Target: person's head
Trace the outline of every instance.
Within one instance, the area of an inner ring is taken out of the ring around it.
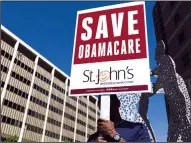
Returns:
[[[112,94],[111,96],[110,94],[110,120],[115,123],[115,122],[119,122],[117,121],[121,120],[120,114],[119,111],[120,104],[120,100],[118,99],[116,94]],[[99,109],[100,107],[100,97],[98,101]]]

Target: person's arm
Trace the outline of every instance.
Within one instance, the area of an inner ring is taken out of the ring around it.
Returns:
[[[126,141],[125,141],[122,137],[119,142],[128,142]]]
[[[98,131],[103,132],[106,134],[107,134],[107,135],[110,139],[111,141],[115,135],[118,134],[114,127],[114,123],[112,121],[108,120],[99,119],[98,122]],[[120,138],[119,142],[128,142],[126,141],[122,138]]]

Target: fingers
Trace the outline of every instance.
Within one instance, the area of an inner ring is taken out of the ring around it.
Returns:
[[[99,118],[101,119],[98,119],[98,123],[101,122],[111,122],[113,121],[103,119]]]
[[[100,118],[99,117],[98,122],[103,122],[108,121]]]
[[[94,141],[99,142],[107,142],[103,137],[99,137]]]

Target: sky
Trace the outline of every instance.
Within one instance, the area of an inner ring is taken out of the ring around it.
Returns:
[[[87,2],[89,1],[79,2],[19,2],[7,2],[3,1],[2,4],[2,24],[21,39],[42,55],[63,71],[70,76],[73,47],[76,19],[76,15],[78,10],[88,9],[103,6],[115,4],[125,2],[119,2],[115,1],[111,2]],[[167,135],[167,123],[166,110],[165,106],[164,97],[161,93],[150,98],[149,103],[149,108],[148,117],[153,129],[156,136],[157,141],[166,141]],[[152,11],[155,2],[148,1],[150,2],[146,2],[146,12],[147,26],[148,40],[149,52],[150,66],[152,70],[156,65],[154,58],[154,52],[156,45],[155,35],[153,22]],[[154,81],[154,79],[151,80]]]

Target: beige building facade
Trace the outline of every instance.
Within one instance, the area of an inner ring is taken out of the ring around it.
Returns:
[[[90,134],[96,132],[97,120],[99,118],[100,112],[97,106],[98,102],[97,98],[93,96],[77,97],[69,97],[68,89],[70,85],[70,77],[63,72],[42,56],[28,45],[7,29],[1,25],[1,133],[2,140],[10,136],[18,136],[18,142],[25,141],[48,142],[61,142],[65,141],[76,142],[82,142],[86,141]]]

